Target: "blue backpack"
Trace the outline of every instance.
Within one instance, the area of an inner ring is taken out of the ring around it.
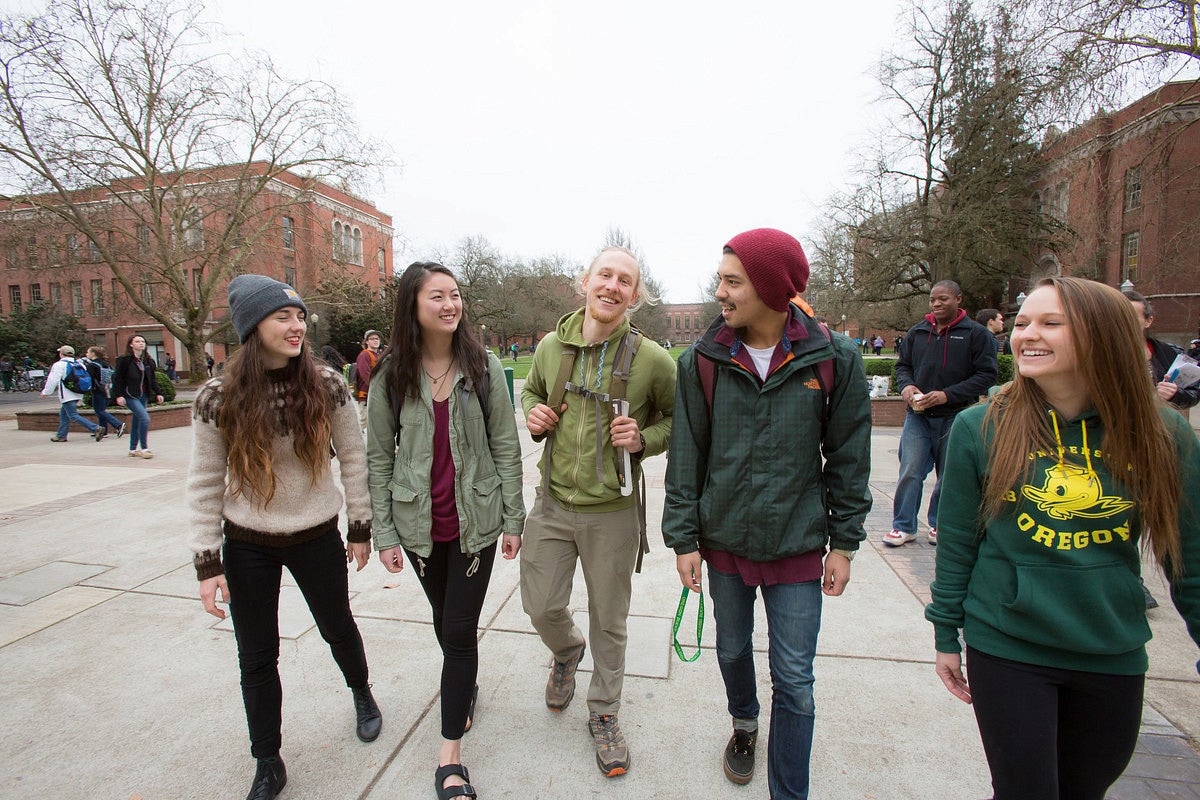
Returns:
[[[77,360],[65,362],[66,371],[62,383],[68,390],[82,394],[92,391],[92,379],[85,365]]]

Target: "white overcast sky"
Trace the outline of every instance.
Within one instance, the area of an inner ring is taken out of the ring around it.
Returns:
[[[508,255],[530,258],[557,252],[583,264],[594,254],[610,225],[632,234],[671,302],[698,300],[700,284],[714,271],[724,242],[743,229],[766,226],[784,229],[807,243],[829,193],[849,184],[854,146],[860,143],[878,86],[871,74],[897,29],[900,0],[691,2],[411,2],[312,2],[308,0],[208,0],[206,16],[243,38],[245,46],[267,51],[289,75],[329,80],[349,99],[365,133],[389,142],[400,165],[367,195],[392,218],[403,243],[395,264],[429,257],[433,247],[448,251],[464,236],[481,234]]]

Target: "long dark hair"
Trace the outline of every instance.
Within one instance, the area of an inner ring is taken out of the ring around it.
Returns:
[[[266,507],[276,492],[276,478],[273,466],[274,438],[288,432],[294,436],[293,451],[307,469],[314,486],[329,466],[332,432],[332,413],[336,401],[311,351],[309,343],[305,341],[300,355],[290,358],[283,370],[289,389],[284,395],[285,403],[281,409],[276,406],[277,396],[263,356],[263,349],[258,331],[254,329],[243,346],[229,357],[220,380],[222,398],[217,415],[217,424],[227,448],[230,491],[234,497],[244,494]]]
[[[381,373],[386,384],[387,395],[395,421],[395,429],[399,431],[401,410],[405,400],[419,398],[423,338],[417,314],[417,302],[420,291],[433,273],[445,274],[457,283],[457,278],[449,268],[434,262],[415,262],[406,269],[397,284],[393,321],[387,353],[376,372]],[[452,353],[460,368],[477,392],[481,387],[488,368],[486,350],[474,334],[464,303],[461,317],[452,339]]]

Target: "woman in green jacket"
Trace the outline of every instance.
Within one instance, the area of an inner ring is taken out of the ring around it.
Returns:
[[[500,536],[505,559],[517,557],[524,520],[520,451],[514,415],[501,364],[473,335],[453,273],[441,264],[418,262],[408,267],[398,284],[389,351],[374,373],[367,403],[367,451],[375,547],[384,566],[393,573],[403,570],[402,549],[414,567],[431,605],[435,634],[444,655],[441,682],[441,747],[434,785],[440,798],[475,797],[466,768],[461,765],[461,737],[471,724],[478,691],[477,627]]]
[[[1126,767],[1136,744],[1142,711],[1147,639],[1151,637],[1140,583],[1139,542],[1166,571],[1176,605],[1193,639],[1200,643],[1200,521],[1179,488],[1200,481],[1200,446],[1186,420],[1157,401],[1146,367],[1142,330],[1128,302],[1112,287],[1078,278],[1060,277],[1043,280],[1020,307],[1011,338],[1017,371],[990,404],[964,410],[952,428],[940,511],[936,575],[926,616],[935,626],[936,672],[952,695],[973,704],[997,800],[1101,800]],[[966,643],[967,674],[963,672],[958,630]]]

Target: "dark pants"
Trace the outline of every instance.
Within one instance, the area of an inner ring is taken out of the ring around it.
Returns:
[[[1115,675],[1042,667],[995,657],[967,647],[967,668],[974,709],[993,782],[994,800],[1103,800],[1107,789],[1120,777],[1131,757],[1137,741],[1143,706],[1144,676]]]
[[[312,541],[281,547],[258,545],[227,539],[224,546],[224,565],[231,596],[230,607],[238,649],[241,683],[253,755],[256,759],[278,755],[281,745],[282,690],[278,669],[279,643],[278,608],[282,567],[287,567],[302,594],[349,687],[362,688],[368,684],[368,671],[362,639],[351,613],[348,597],[346,550],[336,526]]]
[[[108,396],[103,392],[93,392],[92,399],[94,412],[100,424],[105,428],[106,432],[108,427],[112,427],[113,431],[119,431],[122,423],[119,419],[107,411],[109,400]]]
[[[469,578],[466,574],[472,560],[461,552],[459,540],[449,542],[435,542],[430,557],[423,559],[411,551],[404,550],[431,604],[434,632],[443,653],[441,680],[441,736],[449,741],[461,739],[478,672],[478,624],[496,553],[495,544],[479,552],[479,567]]]

